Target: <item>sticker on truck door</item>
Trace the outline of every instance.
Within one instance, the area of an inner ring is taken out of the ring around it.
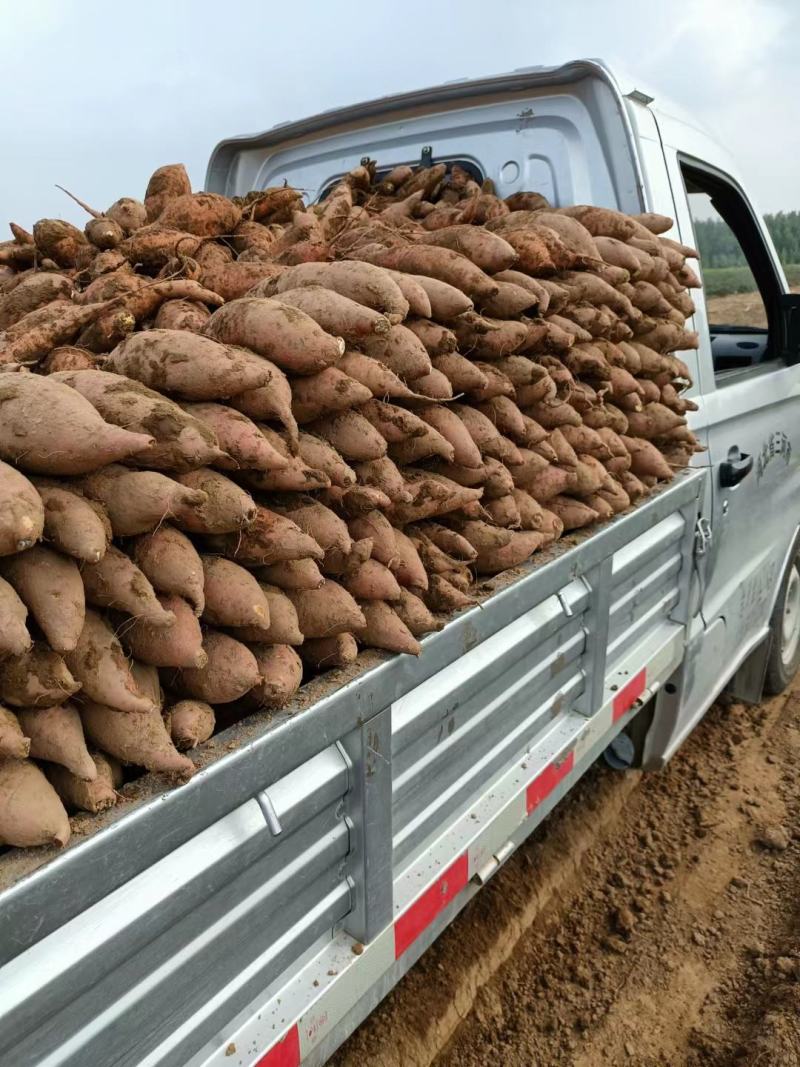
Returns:
[[[789,464],[792,451],[791,443],[787,435],[782,431],[774,431],[762,444],[758,453],[756,467],[757,479],[760,481],[768,465],[775,459],[782,458],[785,465]]]

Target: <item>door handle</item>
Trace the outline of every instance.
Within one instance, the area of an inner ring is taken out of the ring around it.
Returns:
[[[753,467],[754,463],[752,454],[739,453],[737,448],[729,453],[730,459],[720,464],[720,483],[722,487],[727,488],[735,487],[749,474]]]

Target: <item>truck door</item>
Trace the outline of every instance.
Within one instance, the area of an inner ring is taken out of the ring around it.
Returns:
[[[677,158],[704,279],[703,291],[695,293],[697,327],[701,333],[702,395],[699,428],[703,428],[712,472],[712,541],[706,560],[702,610],[706,628],[717,630],[711,645],[721,686],[764,633],[800,520],[800,367],[781,358],[780,297],[785,285],[756,216],[741,188],[722,172],[691,159]],[[742,263],[735,275],[744,294],[713,296],[719,276],[709,264],[721,246],[732,264]],[[789,605],[785,651],[789,660],[800,658],[800,613]]]

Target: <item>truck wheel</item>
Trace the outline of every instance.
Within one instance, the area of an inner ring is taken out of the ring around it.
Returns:
[[[791,682],[800,667],[800,554],[791,562],[783,579],[770,623],[771,635],[771,648],[765,677],[764,690],[767,695],[776,695],[784,691]]]

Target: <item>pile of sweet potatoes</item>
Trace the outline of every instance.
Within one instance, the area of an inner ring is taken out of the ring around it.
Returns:
[[[227,724],[255,709],[285,706],[309,674],[353,663],[361,646],[418,655],[421,636],[439,628],[448,614],[476,603],[476,580],[518,566],[566,532],[612,519],[687,464],[698,444],[686,425],[688,368],[673,352],[697,346],[684,321],[692,314],[693,250],[665,236],[672,220],[587,206],[553,208],[537,193],[516,193],[504,200],[457,165],[377,170],[371,162],[348,173],[321,203],[308,207],[294,188],[272,188],[234,199],[192,191],[183,166],[167,166],[153,174],[142,202],[124,197],[79,229],[61,220],[41,220],[0,246],[0,845],[66,844],[70,811],[100,812],[116,802],[129,766],[187,779],[195,766],[185,752],[209,739],[220,716]]]

